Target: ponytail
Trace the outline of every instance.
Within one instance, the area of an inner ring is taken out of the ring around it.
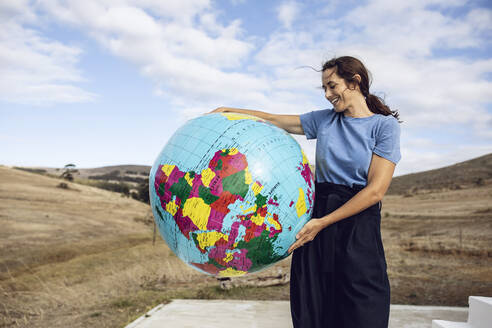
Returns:
[[[391,110],[385,103],[383,99],[375,95],[368,93],[366,97],[365,95],[367,105],[372,112],[376,114],[381,114],[386,116],[391,115],[396,118],[399,122],[399,114],[397,110]]]

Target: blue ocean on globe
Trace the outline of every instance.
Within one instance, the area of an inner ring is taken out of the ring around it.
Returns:
[[[314,200],[314,179],[309,163],[300,146],[290,134],[268,122],[253,116],[231,113],[213,113],[190,120],[175,132],[158,156],[151,170],[149,187],[151,206],[160,233],[173,252],[183,261],[199,271],[220,277],[238,276],[261,270],[288,256],[288,248],[295,240],[295,235],[311,217]]]

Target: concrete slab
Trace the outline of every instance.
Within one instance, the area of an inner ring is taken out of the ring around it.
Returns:
[[[125,328],[232,328],[260,328],[264,327],[273,328],[291,328],[290,309],[288,301],[249,301],[227,300],[175,300],[165,306],[161,304],[130,324]],[[466,321],[468,314],[468,308],[424,306],[391,305],[390,312],[390,321],[389,328],[431,328],[433,319],[440,319],[454,321]]]
[[[283,301],[249,301],[227,300],[175,300],[164,306],[160,305],[152,310],[129,325],[125,328],[198,328],[244,328],[259,328],[263,327],[276,328],[292,327],[290,316],[290,311],[289,302]]]
[[[390,305],[390,317],[389,328],[432,328],[432,320],[438,320],[436,319],[445,320],[466,322],[468,315],[468,307],[455,307],[433,306],[421,306],[399,305]]]

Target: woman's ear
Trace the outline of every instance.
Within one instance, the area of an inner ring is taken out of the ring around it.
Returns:
[[[349,83],[349,86],[351,90],[357,89],[359,86],[361,82],[361,76],[359,74],[355,74],[354,76],[353,74],[352,82]]]
[[[359,74],[355,74],[353,77],[353,79],[357,81],[357,84],[360,84],[361,82],[361,76]]]

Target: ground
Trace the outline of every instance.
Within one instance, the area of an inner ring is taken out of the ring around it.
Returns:
[[[153,245],[153,220],[148,205],[114,193],[79,184],[68,183],[69,190],[57,187],[62,180],[0,166],[0,327],[14,326],[25,327],[121,327],[160,303],[169,302],[172,298],[289,300],[288,285],[265,287],[239,287],[228,290],[221,289],[216,279],[201,274],[181,262],[167,247],[158,234]],[[488,184],[469,189],[426,192],[422,190],[415,194],[385,196],[382,210],[382,230],[392,291],[392,304],[405,304],[466,306],[468,295],[492,295],[492,186]],[[290,258],[257,275],[266,276],[289,272]]]

